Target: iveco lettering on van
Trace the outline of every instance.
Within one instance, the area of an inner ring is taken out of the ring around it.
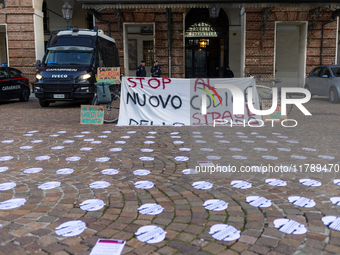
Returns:
[[[42,61],[37,61],[36,65],[37,71],[34,86],[34,92],[39,101],[40,106],[47,107],[52,103],[59,101],[85,101],[91,103],[96,91],[95,85],[97,68],[105,66],[110,67],[119,67],[119,60],[118,53],[114,39],[104,35],[103,31],[97,29],[91,30],[74,28],[66,30],[53,31],[47,44],[47,49]]]

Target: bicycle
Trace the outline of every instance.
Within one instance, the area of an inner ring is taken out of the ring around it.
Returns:
[[[281,98],[281,87],[279,87],[278,88],[277,83],[281,83],[283,81],[280,79],[271,79],[272,80],[269,80],[270,84],[269,86],[257,85],[257,91],[260,98],[261,107],[262,109],[262,101],[265,100],[272,100],[273,96],[273,92],[272,88],[277,87],[278,89],[278,95],[279,101]],[[293,106],[293,104],[287,104],[286,112],[286,116],[287,116],[291,113]],[[263,79],[257,77],[253,77],[258,81],[266,83]],[[291,94],[286,94],[286,98],[288,99],[292,99],[292,98]]]
[[[120,84],[109,84],[105,85],[99,84],[95,84],[97,87],[97,94],[98,92],[98,86],[109,86],[109,89],[111,96],[110,100],[103,102],[100,101],[100,97],[98,97],[98,94],[94,97],[92,101],[92,105],[103,105],[104,107],[104,122],[107,123],[113,123],[117,122],[119,117],[120,97],[121,88]],[[103,93],[105,98],[105,90],[103,87]]]

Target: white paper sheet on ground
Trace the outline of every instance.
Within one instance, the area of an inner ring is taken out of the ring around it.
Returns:
[[[22,136],[26,136],[29,137],[34,135],[32,134],[25,134]]]
[[[62,133],[67,133],[67,131],[58,131],[57,133],[64,134]]]
[[[206,143],[206,141],[204,140],[197,140],[194,142],[199,143]]]
[[[318,150],[314,149],[315,148],[309,148],[305,147],[303,148],[302,149],[302,150],[310,152],[314,152]]]
[[[243,189],[247,189],[252,187],[252,184],[246,181],[240,180],[234,180],[229,184],[235,188]]]
[[[340,179],[335,179],[334,178],[333,183],[340,186]]]
[[[202,148],[199,150],[207,152],[211,152],[215,150],[211,148]]]
[[[266,140],[266,143],[274,144],[278,143],[278,141],[270,140]]]
[[[43,170],[43,168],[27,168],[29,169],[25,169],[23,172],[27,174],[36,173],[37,173]]]
[[[98,136],[98,138],[107,138],[109,136],[105,135],[100,135],[102,136]]]
[[[228,203],[222,200],[218,199],[211,199],[204,202],[203,206],[206,210],[217,211],[222,211],[227,209],[228,205]]]
[[[197,189],[209,189],[213,187],[213,184],[209,182],[205,181],[199,181],[192,183],[192,187],[193,187]]]
[[[146,139],[153,139],[157,137],[154,136],[145,136]]]
[[[58,150],[66,148],[63,146],[58,146],[50,148],[53,150]]]
[[[212,235],[213,238],[220,241],[233,241],[239,239],[241,231],[237,230],[237,229],[230,225],[224,224],[214,224],[210,229],[209,234]]]
[[[21,146],[20,149],[26,150],[31,149],[34,147],[32,146]]]
[[[129,131],[126,133],[131,134],[133,134],[137,132],[135,131]]]
[[[39,156],[34,159],[38,161],[48,160],[52,157],[49,156]]]
[[[272,205],[271,200],[268,199],[264,197],[258,196],[249,196],[246,198],[246,202],[250,204],[251,206],[258,207],[270,207]]]
[[[307,231],[305,225],[299,223],[293,220],[282,218],[281,218],[273,221],[274,225],[274,227],[278,229],[282,232],[288,234],[294,234],[296,235],[301,234],[305,234]]]
[[[86,223],[80,220],[77,220],[73,221],[69,221],[62,224],[56,228],[55,227],[55,232],[57,235],[67,237],[76,236],[82,233],[87,227],[86,228]]]
[[[98,162],[106,162],[110,160],[110,158],[108,157],[99,157],[101,158],[96,158],[95,161]]]
[[[84,147],[79,149],[81,150],[79,151],[89,151],[93,149],[92,147]]]
[[[242,140],[242,142],[247,143],[254,143],[254,141],[250,140]]]
[[[324,155],[318,155],[319,158],[331,160],[335,159],[335,157],[334,156]]]
[[[218,160],[222,158],[219,156],[214,155],[210,155],[210,156],[205,157],[210,160]]]
[[[247,159],[247,157],[246,156],[238,155],[234,155],[231,157],[235,159],[242,160]]]
[[[77,138],[81,138],[85,136],[83,135],[76,135],[73,137]]]
[[[263,136],[259,135],[260,136],[256,136],[256,138],[264,139],[268,137],[267,136]]]
[[[297,206],[303,207],[306,208],[311,208],[315,206],[316,204],[314,200],[305,197],[297,196],[290,196],[289,198],[288,196],[288,201],[293,204]]]
[[[26,132],[30,134],[31,134],[39,132],[38,130],[35,130],[31,131]]]
[[[164,240],[167,232],[165,231],[160,227],[153,225],[148,225],[140,228],[138,230],[135,234],[138,240],[145,243],[158,243]]]
[[[279,157],[269,155],[265,155],[261,157],[268,160],[277,160],[278,158]]]
[[[215,131],[217,132],[213,132],[214,134],[221,135],[223,134],[223,132],[219,132]]]
[[[58,170],[57,169],[56,174],[63,175],[71,174],[75,171],[73,169],[69,168],[63,168]]]
[[[224,138],[224,136],[220,135],[216,135],[213,137],[218,138]]]
[[[44,141],[42,140],[34,140],[30,142],[35,144],[39,143],[42,143]]]
[[[49,135],[49,137],[59,137],[61,135]]]
[[[340,231],[340,217],[335,216],[331,215],[332,216],[326,216],[321,219],[324,225],[325,225],[334,230],[339,231]]]
[[[260,133],[256,132],[252,132],[251,135],[258,135]]]
[[[203,136],[199,135],[196,135],[192,136],[192,138],[203,138]]]
[[[171,132],[170,135],[178,135],[180,133],[178,132]]]
[[[238,148],[229,148],[230,151],[242,151],[244,149]]]
[[[181,171],[183,172],[182,173],[186,175],[194,174],[198,174],[200,172],[198,170],[194,169],[185,169]]]
[[[191,151],[191,148],[179,148],[179,151],[183,151],[186,152]]]
[[[82,158],[81,157],[75,156],[71,157],[69,157],[64,160],[72,162],[78,161]]]
[[[6,167],[0,167],[0,172],[4,172],[8,170],[10,168]]]
[[[9,144],[14,142],[14,140],[4,140],[0,143]]]
[[[112,133],[112,131],[104,131],[101,133],[108,134]]]
[[[282,187],[287,185],[287,182],[285,181],[283,181],[279,179],[266,179],[265,182],[270,185],[273,186],[275,186]]]
[[[111,148],[110,151],[113,152],[117,152],[122,151],[122,148]]]
[[[66,144],[74,143],[76,141],[72,140],[66,140],[62,142]]]
[[[180,136],[171,136],[171,138],[176,139],[180,139],[182,137]]]
[[[173,141],[173,144],[183,144],[185,142],[183,141]]]
[[[300,143],[299,142],[295,140],[286,140],[287,143],[296,144]]]
[[[302,184],[306,186],[317,187],[321,186],[322,184],[321,182],[311,179],[301,179],[298,181]]]
[[[234,134],[239,135],[244,135],[246,133],[241,132],[237,132]]]
[[[81,134],[88,134],[92,133],[88,131],[85,131],[81,132]]]
[[[303,159],[301,160],[307,159],[307,157],[299,155],[291,155],[291,158],[298,159]]]
[[[46,190],[53,189],[58,187],[62,184],[60,182],[54,181],[50,181],[52,182],[47,182],[38,186],[39,189]]]
[[[278,151],[283,152],[289,152],[292,150],[289,148],[277,148]]]
[[[94,182],[90,184],[89,185],[90,188],[95,189],[99,189],[106,188],[110,186],[110,183],[106,181],[97,181],[95,182]]]
[[[13,159],[13,157],[11,156],[2,156],[4,157],[0,157],[0,161],[8,161]]]
[[[240,135],[236,137],[240,138],[248,138],[248,136]]]
[[[181,156],[176,156],[174,159],[177,161],[188,161],[189,159],[189,157]]]
[[[0,186],[0,191],[4,191],[12,189],[15,187],[16,187],[16,183],[12,182],[8,182],[4,183],[1,183]]]
[[[220,140],[217,142],[225,144],[229,144],[231,142],[227,140]]]
[[[281,133],[272,133],[272,135],[281,135]]]
[[[25,204],[26,203],[26,199],[22,198],[13,198],[15,199],[11,199],[1,202],[0,203],[0,210],[8,210],[17,208]]]
[[[85,139],[84,140],[84,141],[89,142],[91,142],[95,140],[92,138],[87,138]]]
[[[134,175],[141,176],[145,176],[151,173],[151,171],[144,169],[137,169],[139,170],[135,170],[133,173]]]
[[[144,141],[144,144],[154,144],[156,142],[152,141]]]
[[[119,173],[119,170],[115,169],[104,169],[106,170],[102,170],[101,173],[105,175],[115,175]]]
[[[103,142],[101,141],[92,141],[91,144],[101,144]]]
[[[148,132],[148,134],[157,134],[157,132],[155,131],[152,131]]]
[[[145,148],[140,150],[142,151],[140,152],[152,152],[155,150],[151,149]]]
[[[197,161],[198,165],[201,167],[209,167],[216,166],[210,161]]]
[[[259,151],[268,151],[268,149],[266,148],[257,147],[255,148],[254,149],[254,150]]]
[[[153,203],[146,203],[148,204],[144,204],[138,208],[138,212],[142,214],[149,215],[157,215],[161,213],[164,209],[161,205]]]
[[[126,241],[113,239],[98,239],[90,254],[91,255],[120,255],[122,252],[125,245]]]
[[[155,159],[152,157],[140,157],[139,160],[144,161],[151,161]]]
[[[120,138],[124,139],[128,139],[132,136],[121,136]]]
[[[330,200],[332,203],[333,204],[340,206],[340,197],[333,197],[331,198],[330,199]]]
[[[154,187],[154,183],[150,181],[138,181],[134,183],[134,186],[139,189],[149,189],[153,187]]]
[[[277,138],[284,139],[288,139],[288,136],[277,136]]]
[[[193,134],[200,134],[202,133],[198,131],[194,131],[194,132],[191,133]]]
[[[90,199],[83,201],[80,205],[80,209],[81,209],[85,211],[96,211],[102,209],[105,205],[104,201],[100,199]]]

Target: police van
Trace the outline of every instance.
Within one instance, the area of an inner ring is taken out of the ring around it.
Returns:
[[[74,28],[65,30],[53,31],[47,44],[47,49],[42,61],[37,60],[36,65],[37,71],[34,86],[34,92],[39,101],[40,106],[47,107],[52,103],[59,101],[85,101],[91,103],[96,91],[95,87],[97,67],[119,67],[119,60],[118,51],[114,39],[108,36],[104,35],[103,31],[97,29],[91,30]]]

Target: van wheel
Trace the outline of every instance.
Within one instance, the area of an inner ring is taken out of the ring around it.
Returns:
[[[330,89],[329,95],[329,99],[331,103],[339,103],[340,100],[339,99],[338,93],[336,89],[334,87]]]
[[[21,102],[25,102],[29,101],[30,92],[28,88],[24,88],[21,93],[19,97],[19,99]]]
[[[44,100],[40,99],[39,98],[39,103],[41,107],[48,107],[50,104],[51,103]]]

